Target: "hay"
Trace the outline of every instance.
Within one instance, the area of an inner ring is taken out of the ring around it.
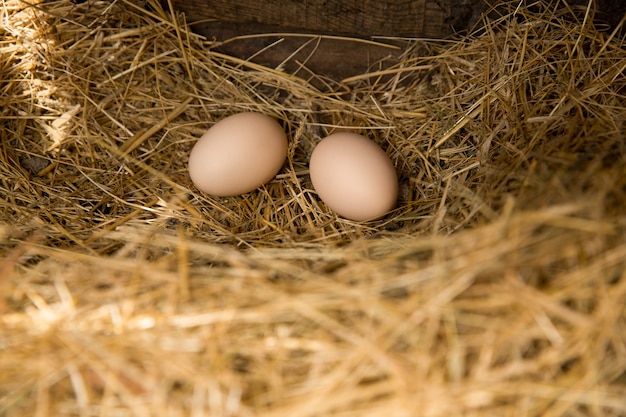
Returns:
[[[593,28],[593,10],[535,4],[532,12],[512,4],[470,36],[452,41],[387,40],[404,48],[402,63],[338,82],[311,74],[309,80],[218,53],[213,43],[192,33],[179,15],[174,20],[154,2],[52,2],[32,4],[16,0],[3,0],[1,12],[0,246],[0,415],[219,416],[626,416],[626,175],[626,51],[623,38]],[[247,109],[278,117],[290,134],[289,160],[275,181],[250,194],[217,200],[196,192],[186,173],[186,157],[195,140],[216,120]],[[402,193],[397,209],[383,220],[362,224],[336,218],[315,196],[307,176],[307,157],[320,136],[345,127],[367,135],[384,147],[398,168]]]

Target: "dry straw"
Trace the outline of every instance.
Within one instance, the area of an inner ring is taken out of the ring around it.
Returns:
[[[218,53],[215,43],[191,33],[182,16],[173,17],[154,2],[33,2],[2,0],[0,26],[0,416],[460,416],[626,416],[626,47],[619,31],[602,33],[594,28],[594,9],[535,3],[529,6],[505,5],[471,36],[448,41],[390,40],[405,51],[397,66],[375,66],[370,73],[337,82],[302,70],[309,80]],[[195,140],[218,119],[248,109],[278,117],[290,136],[289,158],[277,178],[257,191],[238,197],[216,199],[200,194],[186,174],[186,157]],[[367,135],[384,148],[397,166],[403,190],[396,210],[380,221],[361,224],[336,218],[315,195],[307,176],[308,155],[321,136],[345,127]]]

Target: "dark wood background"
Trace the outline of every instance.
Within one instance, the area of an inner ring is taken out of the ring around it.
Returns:
[[[223,42],[219,48],[222,52],[245,59],[254,55],[253,62],[274,67],[280,65],[287,57],[291,57],[284,67],[285,71],[305,76],[307,70],[337,80],[366,72],[377,62],[386,59],[390,65],[398,56],[398,51],[351,41],[334,39],[321,39],[312,43],[310,36],[294,37],[283,37],[271,35],[284,32],[305,34],[336,35],[369,39],[404,38],[419,38],[442,39],[457,33],[464,33],[479,25],[483,14],[493,7],[504,9],[519,6],[520,0],[355,0],[351,1],[339,0],[160,0],[166,11],[171,5],[175,12],[183,12],[193,30],[218,43]],[[591,0],[596,12],[596,23],[608,31],[618,27],[626,11],[626,0]],[[583,17],[590,0],[545,1],[556,5]],[[264,35],[230,42],[234,37],[252,34]],[[534,7],[531,1],[525,1],[521,7]],[[295,56],[291,56],[297,49],[302,49]]]
[[[380,36],[441,38],[449,35],[455,30],[462,30],[477,22],[482,12],[489,6],[485,0],[360,0],[356,1],[334,0],[283,0],[265,1],[243,0],[171,0],[175,9],[185,12],[189,21],[196,21],[204,19],[214,19],[270,25],[292,30],[328,34],[341,34],[355,36]]]
[[[365,37],[377,36],[443,38],[457,32],[467,31],[480,22],[481,15],[493,6],[501,8],[533,7],[533,1],[505,0],[356,0],[351,1],[339,0],[272,0],[268,1],[248,0],[170,0],[175,10],[184,12],[189,22],[214,19],[225,21],[269,25],[296,31],[324,34],[340,34]],[[583,9],[582,14],[591,1],[592,8],[596,11],[596,20],[605,22],[610,29],[616,27],[624,17],[626,10],[626,0],[545,0],[546,4],[559,8]],[[168,9],[168,0],[162,0],[163,5]]]

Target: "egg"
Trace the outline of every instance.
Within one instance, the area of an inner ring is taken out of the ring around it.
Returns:
[[[283,166],[287,153],[288,143],[285,131],[275,119],[261,113],[247,112],[233,115],[219,121],[204,133],[193,147],[189,156],[188,169],[191,180],[200,191],[215,196],[234,196],[252,191],[271,180]]]
[[[314,149],[311,155],[309,166],[311,179],[313,187],[324,203],[337,214],[350,220],[361,221],[371,220],[381,217],[391,210],[395,205],[398,193],[398,182],[395,167],[387,155],[377,144],[365,137],[355,133],[342,132],[333,134],[321,140]]]

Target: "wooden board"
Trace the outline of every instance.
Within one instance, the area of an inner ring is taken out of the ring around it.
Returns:
[[[329,37],[291,34],[283,36],[284,28],[266,25],[217,21],[193,25],[194,31],[218,42],[217,51],[273,68],[280,68],[286,72],[308,79],[313,73],[337,81],[374,70],[380,69],[377,65],[389,66],[398,62],[402,49],[397,49],[359,42],[357,38],[344,39]],[[246,39],[245,35],[255,35]],[[393,41],[387,44],[394,45]]]
[[[307,79],[307,71],[336,80],[364,73],[376,68],[376,64],[383,61],[390,65],[398,58],[400,51],[348,40],[328,39],[313,40],[309,37],[272,36],[276,33],[293,33],[341,36],[370,39],[378,37],[443,38],[459,30],[465,30],[476,23],[487,6],[486,0],[424,0],[384,1],[361,0],[357,1],[325,0],[277,0],[262,2],[251,0],[168,0],[161,0],[164,8],[172,7],[175,12],[183,12],[194,31],[223,44],[219,47],[219,51],[271,67],[280,67],[290,73],[297,73]],[[230,39],[249,34],[266,34],[252,38],[230,42]]]
[[[380,39],[389,42],[389,38],[445,38],[455,33],[468,31],[478,24],[483,14],[494,4],[498,8],[517,8],[518,0],[468,0],[275,0],[263,2],[255,0],[161,0],[164,8],[184,13],[193,30],[220,44],[219,51],[272,67],[279,67],[290,73],[298,73],[306,78],[306,71],[338,80],[367,72],[378,62],[384,60],[391,65],[398,57],[398,51],[355,42],[324,38],[314,42],[308,37],[281,36],[272,34],[291,33],[326,35],[341,35],[353,38]],[[619,25],[626,8],[626,1],[595,0],[594,21],[611,30]],[[563,16],[583,22],[590,0],[570,0],[558,7],[568,10]],[[260,35],[242,40],[228,41],[250,33]],[[492,16],[498,18],[498,10]]]
[[[210,19],[271,25],[296,31],[324,34],[341,34],[353,36],[380,36],[442,38],[460,30],[465,30],[477,22],[481,13],[488,8],[486,0],[406,0],[400,1],[384,0],[380,1],[370,0],[347,1],[343,0],[278,0],[272,1],[238,0],[171,0],[174,9],[185,13],[189,22]]]

